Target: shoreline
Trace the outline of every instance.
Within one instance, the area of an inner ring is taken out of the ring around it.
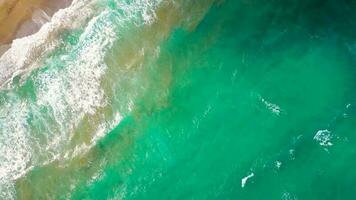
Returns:
[[[59,10],[63,8],[67,7],[71,4],[72,0],[4,0],[0,1],[0,56],[10,47],[13,40],[31,35],[37,32],[46,22],[50,21],[51,17]]]

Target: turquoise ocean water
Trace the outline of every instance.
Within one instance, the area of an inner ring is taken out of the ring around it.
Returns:
[[[36,44],[36,36],[22,43],[35,43],[30,50],[20,72],[14,74],[0,91],[0,199],[238,199],[356,199],[356,90],[356,5],[353,1],[285,0],[151,0],[78,0],[65,10],[68,14],[52,23],[52,34],[45,35],[47,39]],[[78,13],[70,20],[64,20],[71,13]],[[20,53],[11,58],[19,60]]]

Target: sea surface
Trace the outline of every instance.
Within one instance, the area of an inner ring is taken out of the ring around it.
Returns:
[[[230,199],[333,200],[356,199],[356,2],[346,0],[74,0],[70,6],[57,12],[37,33],[14,41],[11,47],[0,59],[0,199],[37,200],[165,199]]]

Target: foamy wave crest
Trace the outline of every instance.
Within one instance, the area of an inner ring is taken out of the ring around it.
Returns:
[[[122,117],[117,108],[112,108],[108,103],[110,99],[101,85],[102,79],[106,72],[108,67],[105,62],[105,55],[119,37],[120,28],[125,27],[128,23],[140,26],[151,22],[155,18],[154,9],[158,6],[160,1],[150,1],[140,0],[128,2],[115,1],[118,9],[106,8],[101,5],[101,1],[79,0],[73,2],[71,6],[55,14],[51,21],[43,26],[39,32],[31,36],[14,41],[13,45],[0,59],[0,84],[9,83],[7,89],[0,92],[0,198],[11,199],[15,193],[14,182],[34,167],[44,165],[54,161],[70,159],[88,150],[111,129],[121,121]],[[96,127],[90,135],[89,144],[82,141],[73,141],[73,137],[78,128],[79,124],[86,120],[88,116],[97,115],[98,109],[108,109],[115,113],[112,119],[106,119],[99,115],[98,121],[92,122]],[[79,38],[78,43],[58,57],[47,56],[49,52],[56,50],[62,40],[58,38],[63,31],[79,28],[84,28]],[[22,96],[18,91],[19,86],[13,87],[10,80],[18,74],[26,74],[34,91],[32,97]],[[28,73],[36,69],[35,73]]]
[[[14,195],[13,191],[14,187],[12,181],[19,177],[23,175],[29,167],[30,162],[32,153],[27,132],[28,127],[26,124],[26,120],[28,113],[28,105],[24,102],[20,102],[15,100],[15,101],[7,103],[1,106],[0,111],[0,145],[0,196],[9,199],[13,199]]]
[[[95,14],[94,3],[97,1],[91,0],[75,0],[68,8],[60,10],[54,15],[50,22],[45,24],[38,32],[32,35],[19,39],[13,41],[11,48],[6,51],[0,58],[0,84],[1,88],[5,84],[10,81],[12,77],[32,69],[39,64],[40,58],[49,52],[55,49],[59,44],[60,40],[58,40],[60,33],[65,30],[77,28],[81,26],[91,17]]]
[[[1,127],[0,144],[1,142],[0,151],[0,179],[9,178],[14,179],[21,175],[22,171],[23,173],[27,167],[27,163],[31,160],[31,152],[28,141],[27,132],[26,117],[27,119],[28,110],[27,106],[25,102],[14,102],[14,104],[8,103],[1,107],[0,112],[2,115],[0,118]]]

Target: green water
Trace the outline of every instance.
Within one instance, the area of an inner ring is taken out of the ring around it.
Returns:
[[[21,102],[25,102],[26,133],[37,140],[29,140],[32,146],[28,164],[33,166],[23,175],[14,181],[13,188],[15,199],[279,199],[287,200],[302,199],[356,199],[356,131],[356,68],[356,13],[356,4],[349,1],[316,1],[251,0],[199,1],[165,1],[158,3],[154,9],[156,22],[138,26],[143,21],[134,15],[122,21],[126,14],[121,5],[130,5],[129,1],[98,1],[96,14],[99,18],[87,34],[84,27],[61,34],[62,44],[43,58],[43,65],[24,78],[14,79],[12,88],[1,92],[1,108],[7,105],[15,106],[16,115],[23,111]],[[105,66],[85,59],[81,60],[82,52],[87,52],[97,44],[105,44],[102,48]],[[92,142],[99,127],[107,122],[105,131],[98,139]],[[113,36],[114,40],[106,45],[105,38]],[[62,138],[58,144],[51,144],[57,137]],[[141,12],[139,6],[133,13],[139,16]],[[75,153],[83,145],[89,147]],[[58,92],[60,100],[55,99]]]

